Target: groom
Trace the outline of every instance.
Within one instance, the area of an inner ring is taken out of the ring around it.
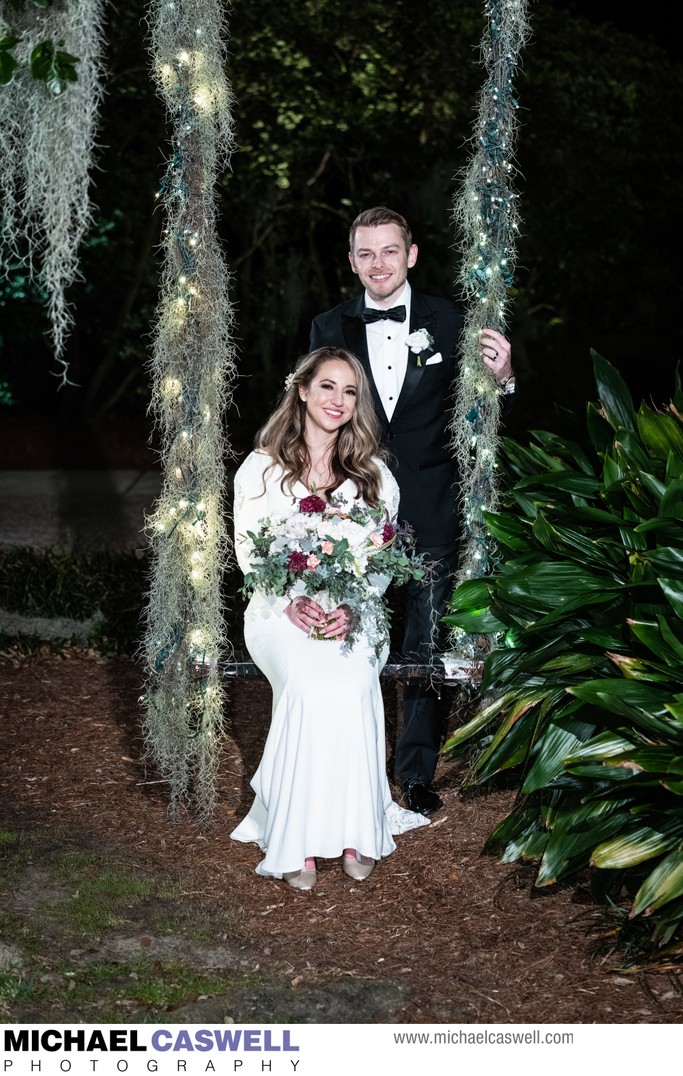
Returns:
[[[408,270],[416,264],[418,252],[406,220],[399,214],[382,206],[362,211],[350,227],[349,261],[365,290],[360,295],[313,319],[309,349],[327,345],[344,347],[357,354],[368,374],[374,403],[392,469],[401,491],[400,516],[414,527],[418,552],[426,554],[435,567],[432,588],[413,583],[406,587],[404,654],[429,664],[433,651],[443,649],[446,636],[441,622],[452,588],[458,557],[458,477],[448,445],[451,397],[458,364],[457,347],[463,324],[462,313],[453,302],[415,292],[407,281]],[[437,692],[429,686],[409,685],[404,690],[404,728],[396,749],[395,767],[408,808],[428,815],[443,804],[431,786],[441,745],[445,713]],[[481,335],[482,357],[507,394],[515,392],[508,341],[499,333],[488,329]]]

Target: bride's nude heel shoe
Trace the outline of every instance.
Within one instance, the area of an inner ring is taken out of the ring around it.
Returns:
[[[304,869],[297,871],[283,873],[283,877],[289,886],[295,889],[303,891],[309,891],[314,887],[317,881],[317,872],[314,859],[312,868],[307,867],[309,860],[307,860]]]
[[[352,879],[359,882],[367,879],[375,868],[376,864],[375,860],[364,856],[356,851],[354,857],[344,854],[342,861],[342,870]]]

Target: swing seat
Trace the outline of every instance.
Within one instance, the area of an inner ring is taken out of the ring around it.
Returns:
[[[476,685],[481,678],[481,668],[477,665],[473,666],[469,663],[449,654],[438,656],[433,664],[421,664],[397,654],[391,654],[380,675],[382,682],[411,683],[430,683],[434,685],[456,687],[460,685],[471,686]],[[236,651],[233,659],[225,662],[222,666],[223,675],[230,679],[250,679],[265,680],[263,674],[256,664],[243,651]]]

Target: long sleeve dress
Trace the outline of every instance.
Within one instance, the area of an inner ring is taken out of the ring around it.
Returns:
[[[256,796],[248,814],[231,835],[235,840],[257,843],[266,854],[255,870],[261,875],[275,877],[304,868],[305,857],[338,858],[348,846],[377,861],[395,850],[394,835],[429,823],[424,816],[403,809],[392,800],[386,774],[384,712],[379,675],[388,655],[388,639],[379,660],[362,634],[350,649],[333,640],[317,641],[292,624],[283,613],[291,598],[268,595],[256,590],[245,611],[245,641],[251,657],[269,680],[273,694],[272,720],[262,759],[250,784]],[[259,521],[267,517],[280,519],[297,512],[299,499],[311,493],[302,484],[294,485],[291,496],[282,492],[279,464],[263,477],[272,461],[268,453],[252,452],[236,473],[234,511],[235,547],[240,568],[246,575],[253,552],[247,531],[257,531]],[[384,464],[378,461],[382,476],[381,497],[393,519],[397,514],[399,494],[396,482]],[[348,502],[359,501],[355,484],[347,479],[336,492]]]

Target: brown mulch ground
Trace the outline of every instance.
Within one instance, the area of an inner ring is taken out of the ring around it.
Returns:
[[[504,865],[481,851],[487,833],[511,806],[511,792],[464,798],[459,795],[461,772],[457,764],[441,764],[437,777],[445,806],[430,826],[397,839],[398,848],[363,885],[352,885],[335,862],[323,862],[316,891],[306,895],[254,874],[258,849],[230,842],[229,832],[250,801],[248,778],[257,763],[268,726],[270,701],[267,685],[246,681],[232,687],[228,736],[220,771],[220,802],[213,825],[204,833],[190,822],[170,823],[164,786],[142,767],[138,704],[140,672],[129,659],[110,659],[79,651],[59,655],[47,650],[29,658],[0,654],[0,696],[4,718],[0,726],[0,796],[5,824],[43,831],[58,846],[114,849],[134,864],[182,881],[195,922],[212,922],[220,911],[224,939],[240,948],[241,963],[270,975],[290,997],[288,1012],[302,1022],[348,1021],[482,1023],[613,1022],[660,1023],[680,1020],[683,996],[678,975],[671,969],[624,971],[622,954],[607,954],[608,921],[579,886],[534,891],[532,871],[518,865]],[[364,984],[372,1004],[351,1017],[325,1000],[351,982]],[[385,688],[390,731],[394,728],[399,688]]]

